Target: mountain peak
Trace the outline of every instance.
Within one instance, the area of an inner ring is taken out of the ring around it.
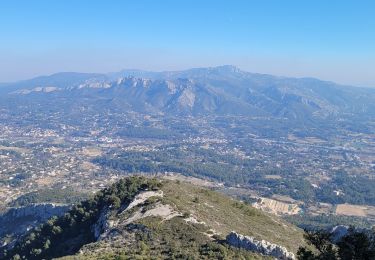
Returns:
[[[213,69],[221,72],[232,73],[236,73],[241,72],[241,69],[236,66],[232,65],[220,65],[222,66],[218,66],[211,68]]]

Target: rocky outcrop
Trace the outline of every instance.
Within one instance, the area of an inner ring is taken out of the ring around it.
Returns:
[[[349,231],[349,226],[339,225],[334,227],[330,230],[331,238],[332,242],[335,243],[339,242],[343,237],[347,235]]]
[[[123,212],[128,211],[133,208],[141,204],[142,204],[148,199],[152,197],[163,197],[163,191],[159,190],[160,191],[148,191],[142,192],[136,196],[135,197],[133,201],[129,204]]]
[[[226,238],[226,242],[230,245],[236,247],[241,248],[259,253],[265,255],[274,257],[281,260],[295,260],[295,255],[287,250],[286,248],[269,242],[264,240],[259,241],[252,237],[242,235],[232,231]]]
[[[370,237],[374,236],[373,235],[373,230],[368,228],[361,228],[353,227],[342,225],[338,225],[333,227],[329,230],[331,237],[330,237],[332,242],[336,244],[337,243],[344,237],[349,235],[353,233],[362,233],[367,235]]]
[[[113,211],[109,208],[103,209],[100,214],[96,223],[92,227],[92,231],[97,241],[108,240],[112,239],[119,234],[118,229],[124,229],[127,225],[132,225],[139,220],[148,217],[159,217],[165,220],[169,220],[177,216],[182,216],[182,214],[174,209],[171,205],[165,204],[158,202],[153,203],[153,205],[146,209],[144,205],[147,200],[153,197],[163,197],[163,192],[159,190],[160,191],[144,191],[136,195],[132,201],[127,205],[122,206],[126,206],[121,212],[117,211]],[[127,217],[126,214],[130,214]]]

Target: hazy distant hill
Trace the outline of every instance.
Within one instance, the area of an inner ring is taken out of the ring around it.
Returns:
[[[0,83],[0,93],[10,92],[15,91],[21,89],[29,89],[37,87],[51,87],[66,88],[70,86],[82,83],[89,79],[106,79],[106,76],[103,74],[87,73],[66,72],[58,73],[48,76],[42,76],[38,77],[28,80],[21,81],[13,83]]]
[[[56,105],[63,101],[73,100],[75,105],[82,104],[96,106],[103,106],[108,109],[131,110],[140,112],[191,115],[226,115],[269,116],[284,117],[294,119],[305,119],[346,116],[375,116],[375,90],[338,85],[334,83],[310,78],[289,78],[245,72],[233,66],[221,66],[212,68],[199,68],[182,71],[162,72],[149,72],[137,70],[126,70],[116,73],[107,74],[61,73],[17,83],[1,88],[3,92],[11,93],[12,98],[18,95],[29,100],[37,98],[39,103],[46,97],[49,101],[53,98]]]

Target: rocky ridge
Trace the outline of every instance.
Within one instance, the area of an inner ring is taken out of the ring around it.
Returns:
[[[225,259],[262,259],[272,257],[280,257],[280,259],[293,259],[287,250],[295,253],[303,238],[301,230],[280,220],[271,218],[260,211],[246,204],[232,199],[209,189],[178,181],[164,180],[134,176],[122,179],[105,189],[99,192],[93,197],[75,205],[63,216],[51,218],[34,230],[26,233],[24,237],[19,239],[10,250],[3,250],[0,256],[9,257],[3,259],[11,259],[19,256],[25,259],[55,259],[61,257],[65,260],[104,259],[114,259],[124,257],[148,259],[152,258],[163,259],[215,259],[226,257]],[[241,247],[224,239],[232,230],[241,230],[241,234],[254,236],[261,241],[261,245],[255,248]],[[278,245],[284,245],[286,249]]]

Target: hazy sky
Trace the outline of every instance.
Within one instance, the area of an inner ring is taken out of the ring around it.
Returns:
[[[117,1],[105,0],[100,1],[88,0],[47,0],[43,1],[31,0],[1,0],[0,5],[0,82],[24,79],[39,75],[64,71],[103,72],[115,71],[127,68],[135,68],[151,70],[171,70],[195,67],[228,64],[236,65],[245,70],[287,76],[310,76],[342,83],[364,86],[375,86],[375,1],[369,0],[260,0],[256,1],[244,0],[126,0]]]

